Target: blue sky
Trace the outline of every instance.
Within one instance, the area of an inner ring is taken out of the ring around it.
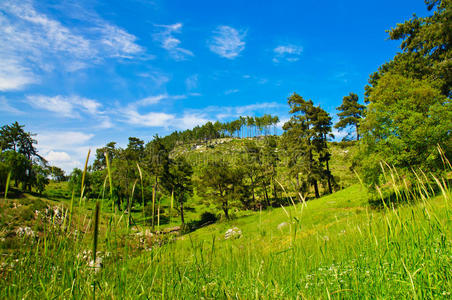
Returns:
[[[400,42],[388,41],[386,30],[407,19],[414,13],[420,16],[428,14],[422,0],[378,1],[244,1],[129,0],[19,1],[0,0],[0,116],[2,125],[16,121],[26,125],[27,130],[37,134],[38,149],[50,162],[69,170],[81,166],[87,151],[114,141],[124,147],[130,135],[149,141],[156,132],[161,135],[193,127],[211,120],[227,121],[242,115],[278,114],[282,121],[288,119],[286,98],[294,92],[314,101],[332,114],[348,92],[359,93],[361,101],[369,74],[397,53]]]

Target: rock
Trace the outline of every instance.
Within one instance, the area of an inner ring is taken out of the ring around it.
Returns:
[[[181,230],[181,227],[179,226],[174,226],[176,227],[172,227],[164,229],[164,233],[168,233],[177,232]]]
[[[20,227],[15,230],[17,231],[15,231],[18,236],[27,236],[34,237],[35,235],[34,231],[29,227]]]
[[[225,234],[225,239],[232,239],[230,238],[236,239],[241,237],[242,236],[242,232],[238,227],[234,227],[232,228],[227,230]]]
[[[101,257],[96,257],[96,261],[95,263],[92,259],[89,263],[89,267],[93,268],[96,273],[100,271],[100,270],[103,266],[103,258]]]
[[[283,229],[289,226],[289,223],[285,222],[280,223],[277,227],[277,229],[282,231]]]

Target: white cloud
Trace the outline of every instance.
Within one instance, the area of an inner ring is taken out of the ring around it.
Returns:
[[[38,149],[44,151],[61,150],[70,149],[76,146],[84,145],[94,137],[94,134],[89,134],[80,132],[68,131],[63,132],[64,131],[59,131],[55,132],[43,132],[37,134],[38,145]]]
[[[162,99],[168,98],[168,95],[166,94],[163,94],[155,96],[150,96],[142,99],[136,102],[135,104],[139,106],[144,106],[151,105],[159,103]]]
[[[135,43],[136,37],[122,29],[99,18],[92,20],[80,26],[72,28],[63,25],[59,20],[37,11],[31,0],[17,1],[5,0],[0,2],[0,58],[0,91],[15,90],[22,89],[30,84],[39,82],[40,74],[62,69],[71,72],[100,63],[107,57],[126,57],[130,58],[143,52],[143,48]]]
[[[32,95],[26,97],[26,101],[35,108],[42,109],[57,113],[59,115],[70,118],[79,118],[80,116],[79,111],[82,111],[92,115],[102,114],[99,109],[102,105],[97,101],[77,96],[64,96],[58,95],[53,97],[41,95]]]
[[[4,97],[0,97],[0,111],[9,112],[7,113],[16,114],[23,114],[23,112],[10,105],[8,100]]]
[[[155,38],[153,39],[159,42],[161,47],[168,51],[171,57],[176,60],[180,61],[185,60],[189,57],[194,55],[190,50],[180,47],[181,41],[174,36],[175,33],[181,33],[182,24],[180,23],[169,25],[154,25],[162,30],[152,36]]]
[[[275,55],[273,59],[273,62],[278,63],[282,60],[284,60],[288,62],[295,62],[299,60],[299,56],[302,54],[303,48],[300,46],[289,44],[287,45],[281,45],[276,47],[273,51]]]
[[[209,49],[213,52],[225,58],[229,59],[233,59],[237,57],[245,48],[245,44],[244,39],[246,35],[246,32],[240,32],[232,27],[226,26],[219,26],[214,33],[213,37],[209,43]]]
[[[185,99],[190,96],[190,97],[201,96],[197,93],[193,93],[178,95],[169,95],[167,93],[147,97],[131,103],[125,107],[119,107],[114,111],[118,116],[120,121],[133,125],[145,127],[164,127],[166,128],[171,127],[180,128],[185,125],[178,125],[181,124],[187,124],[193,121],[194,119],[188,116],[181,118],[176,118],[176,115],[159,111],[140,112],[140,109],[153,105],[161,103],[164,100],[176,100]]]
[[[280,119],[276,126],[280,129],[282,129],[283,125],[291,119],[288,118],[282,118],[284,119]]]
[[[107,116],[101,116],[100,118],[99,116],[100,123],[97,127],[101,129],[106,129],[113,128],[114,126],[114,125],[111,121],[111,119]]]
[[[339,131],[338,129],[334,128],[332,129],[332,133],[334,136],[334,140],[338,141],[342,141],[341,140],[351,134],[346,130]]]
[[[60,151],[62,152],[54,151],[49,151],[44,158],[53,165],[55,165],[55,163],[62,162],[66,162],[71,160],[70,156],[66,152]]]
[[[198,86],[198,74],[194,74],[190,76],[185,80],[185,83],[187,90],[192,90],[197,88]]]
[[[38,141],[37,149],[41,154],[45,158],[53,165],[60,167],[69,174],[73,168],[77,167],[82,168],[89,148],[92,150],[91,155],[91,161],[97,147],[89,145],[95,135],[81,132],[67,131],[57,131],[53,132],[49,131],[44,132],[38,133],[36,138]]]
[[[102,34],[101,42],[108,47],[111,51],[110,56],[116,57],[132,58],[134,54],[141,53],[144,49],[134,42],[138,39],[135,36],[116,26],[107,23],[103,23],[99,29]]]
[[[19,90],[27,85],[38,82],[38,79],[34,75],[29,68],[21,65],[20,61],[14,58],[7,59],[6,57],[4,58],[1,57],[1,49],[0,51],[0,91]]]
[[[265,103],[260,103],[242,106],[234,107],[234,111],[235,110],[237,114],[241,114],[249,112],[253,112],[263,110],[267,111],[270,110],[274,111],[277,108],[281,107],[281,104],[274,102],[263,102]]]
[[[204,114],[188,113],[186,113],[180,118],[175,119],[171,122],[173,127],[183,130],[187,129],[191,129],[195,127],[195,126],[202,125],[210,121]]]
[[[62,116],[71,118],[75,117],[79,117],[79,115],[74,113],[74,105],[70,102],[60,96],[51,97],[43,96],[28,96],[26,99],[30,105],[36,108],[46,110],[60,114]]]
[[[135,125],[146,127],[168,127],[169,123],[167,123],[175,118],[173,115],[161,112],[150,112],[143,114],[139,113],[136,109],[129,109],[124,112],[126,118],[126,122],[130,124]]]
[[[139,106],[147,106],[157,104],[161,102],[163,100],[175,100],[186,99],[188,95],[169,95],[165,93],[166,94],[161,94],[154,96],[150,96],[129,104],[129,108],[135,108]],[[194,96],[195,95],[189,94],[190,96]]]
[[[137,74],[140,76],[146,78],[148,78],[153,81],[153,86],[155,86],[155,88],[159,88],[163,86],[170,81],[170,80],[169,76],[158,72],[146,72],[148,73],[143,73]]]

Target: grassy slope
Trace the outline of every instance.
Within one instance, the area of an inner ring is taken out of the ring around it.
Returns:
[[[197,176],[200,168],[207,161],[221,158],[233,161],[238,160],[239,156],[243,155],[245,139],[237,139],[226,138],[211,141],[210,144],[197,144],[181,145],[174,150],[174,155],[183,155],[191,162],[194,167],[194,175]],[[356,151],[354,143],[329,143],[332,156],[330,163],[331,172],[338,182],[339,186],[343,187],[347,187],[358,182],[356,175],[350,170],[352,158]],[[221,210],[216,209],[214,205],[210,205],[195,195],[193,199],[186,204],[187,209],[186,214],[186,218],[188,222],[198,220],[201,213],[205,211],[221,214]],[[278,166],[278,181],[285,183],[289,182],[288,176],[288,172],[285,166]],[[250,212],[242,212],[237,210],[233,211],[233,215],[241,216]],[[166,209],[169,205],[169,199],[164,199],[162,204]],[[263,139],[256,140],[258,146],[263,146]],[[257,197],[263,196],[258,192]]]
[[[101,247],[104,252],[113,252],[114,259],[105,257],[103,270],[95,274],[79,254],[89,249],[90,231],[79,240],[69,243],[68,239],[56,240],[50,243],[45,256],[38,246],[25,251],[24,258],[16,263],[19,268],[5,276],[0,286],[0,297],[12,298],[26,296],[32,298],[47,296],[86,298],[92,293],[91,283],[96,279],[102,289],[96,292],[104,297],[144,298],[148,297],[208,299],[225,298],[323,298],[334,297],[435,298],[448,297],[452,286],[451,210],[444,197],[439,196],[424,203],[403,206],[396,210],[373,210],[368,207],[366,192],[357,184],[339,192],[307,203],[306,208],[299,204],[294,207],[279,208],[263,212],[250,212],[248,216],[226,223],[219,223],[201,229],[161,247],[153,247],[150,252],[138,252],[133,248],[136,241],[130,238],[131,244],[124,243],[126,235],[120,232],[123,243],[119,248],[101,237]],[[224,240],[224,231],[235,226],[239,227],[243,234],[240,239]],[[280,230],[276,227],[283,222],[289,223]],[[108,236],[104,229],[100,237]]]
[[[270,299],[293,298],[448,298],[452,289],[452,261],[450,192],[415,204],[387,210],[374,210],[368,204],[366,190],[357,184],[351,185],[355,180],[348,167],[354,148],[332,145],[333,159],[331,166],[334,175],[339,175],[344,186],[350,187],[333,194],[309,201],[304,205],[298,203],[293,207],[275,208],[260,212],[241,212],[244,216],[229,222],[222,222],[208,226],[174,240],[170,234],[159,238],[144,231],[139,233],[125,229],[127,215],[114,217],[103,208],[98,256],[103,257],[103,269],[96,273],[89,265],[89,252],[92,239],[91,217],[92,203],[80,208],[76,204],[73,226],[68,233],[51,226],[41,234],[39,241],[19,240],[13,254],[0,258],[0,298],[36,298],[40,297],[79,298],[92,297],[92,283],[97,281],[97,296],[105,298],[145,298],[206,299],[229,298],[244,299],[257,298]],[[229,151],[232,156],[242,143],[239,139],[209,148],[186,151],[187,155],[198,155],[201,160],[208,156]],[[197,200],[187,212],[188,220],[196,220],[206,207]],[[239,239],[223,239],[226,230],[237,226],[243,234]],[[1,204],[6,214],[17,216],[13,203],[24,199],[15,199]],[[56,198],[65,191],[56,185],[50,195]],[[53,206],[62,203],[43,199],[46,204]],[[15,224],[20,226],[21,217],[13,217]],[[111,223],[117,224],[110,233],[107,229]],[[27,226],[32,226],[32,220],[28,220]],[[159,246],[165,239],[170,242]],[[27,195],[25,199],[38,199]]]

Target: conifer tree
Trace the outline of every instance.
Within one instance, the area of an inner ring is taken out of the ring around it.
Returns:
[[[354,93],[351,93],[347,96],[343,97],[343,100],[341,106],[337,107],[337,110],[342,111],[338,115],[340,120],[336,123],[334,127],[340,130],[344,129],[350,125],[355,126],[356,134],[356,140],[359,140],[359,120],[363,117],[365,106],[358,103],[358,95]]]

